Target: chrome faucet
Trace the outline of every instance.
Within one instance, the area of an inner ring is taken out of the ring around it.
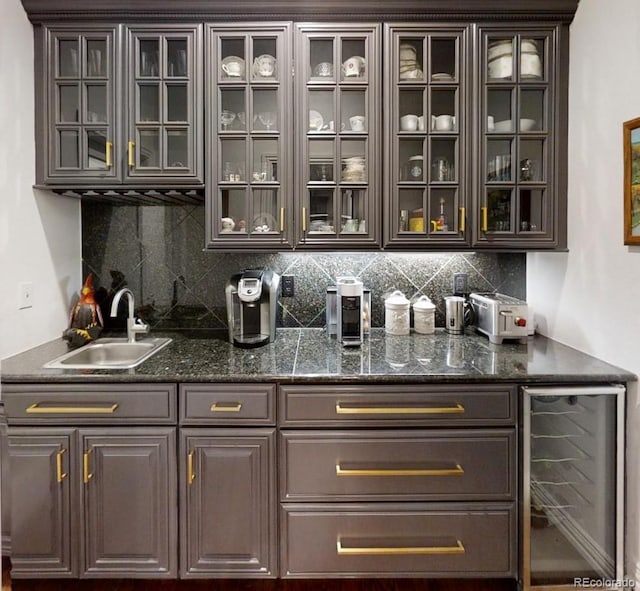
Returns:
[[[131,343],[135,342],[136,333],[148,333],[150,328],[150,327],[139,319],[136,319],[134,315],[134,296],[131,290],[127,288],[121,288],[115,295],[112,302],[110,314],[111,317],[117,317],[118,306],[122,296],[126,295],[128,299],[127,337],[127,341]]]

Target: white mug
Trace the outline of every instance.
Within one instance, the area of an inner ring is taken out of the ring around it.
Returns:
[[[365,117],[360,115],[356,115],[349,118],[350,127],[352,131],[356,131],[361,132],[365,130]]]
[[[487,119],[487,131],[491,131],[490,132],[495,130],[495,123],[494,116],[488,114]]]
[[[359,77],[364,75],[365,63],[365,59],[360,56],[354,56],[347,59],[342,65],[343,72],[346,77]]]
[[[432,115],[432,128],[437,131],[449,131],[455,129],[455,117],[453,116],[444,114],[438,116]]]
[[[418,128],[419,119],[417,115],[412,114],[408,114],[400,117],[400,126],[401,130],[406,131],[416,131]]]
[[[419,116],[418,119],[418,130],[423,131],[425,131],[425,120],[424,116]]]

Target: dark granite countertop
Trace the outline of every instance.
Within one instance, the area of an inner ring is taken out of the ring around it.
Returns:
[[[624,382],[638,379],[633,374],[542,336],[531,337],[526,344],[508,343],[492,345],[485,336],[471,332],[458,336],[449,335],[439,328],[434,335],[389,336],[381,329],[373,329],[361,347],[345,348],[321,329],[279,329],[274,343],[254,349],[235,348],[225,340],[226,333],[202,331],[155,332],[152,336],[169,336],[174,339],[168,346],[133,370],[72,370],[44,369],[42,365],[68,351],[66,343],[59,338],[4,360],[0,363],[0,379],[4,383],[47,382],[201,382],[241,382],[270,381],[318,383],[327,382],[413,383],[456,382],[541,382],[574,383],[613,381]]]

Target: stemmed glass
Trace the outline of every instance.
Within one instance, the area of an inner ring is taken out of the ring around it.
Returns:
[[[277,115],[275,112],[269,111],[265,111],[267,112],[262,112],[258,114],[259,121],[265,126],[267,131],[271,131],[271,127],[276,123]]]
[[[223,131],[227,131],[230,124],[234,121],[236,117],[235,113],[228,110],[223,110],[220,114],[220,122],[223,127]]]

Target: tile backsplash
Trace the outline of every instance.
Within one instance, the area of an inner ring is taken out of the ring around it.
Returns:
[[[229,275],[246,268],[268,266],[280,273],[294,276],[295,294],[294,298],[280,298],[278,325],[289,327],[323,327],[325,322],[325,289],[335,283],[335,277],[349,274],[359,277],[372,293],[372,326],[384,326],[384,299],[392,290],[399,289],[411,300],[425,293],[436,305],[436,326],[444,323],[444,296],[451,293],[454,272],[468,273],[470,291],[497,291],[524,299],[526,294],[526,255],[521,253],[415,253],[369,252],[314,253],[302,252],[266,253],[223,253],[204,251],[205,215],[203,206],[117,206],[85,201],[82,205],[83,276],[93,272],[95,285],[103,297],[123,280],[134,293],[139,314],[156,329],[185,328],[225,328],[226,324],[224,288]]]

